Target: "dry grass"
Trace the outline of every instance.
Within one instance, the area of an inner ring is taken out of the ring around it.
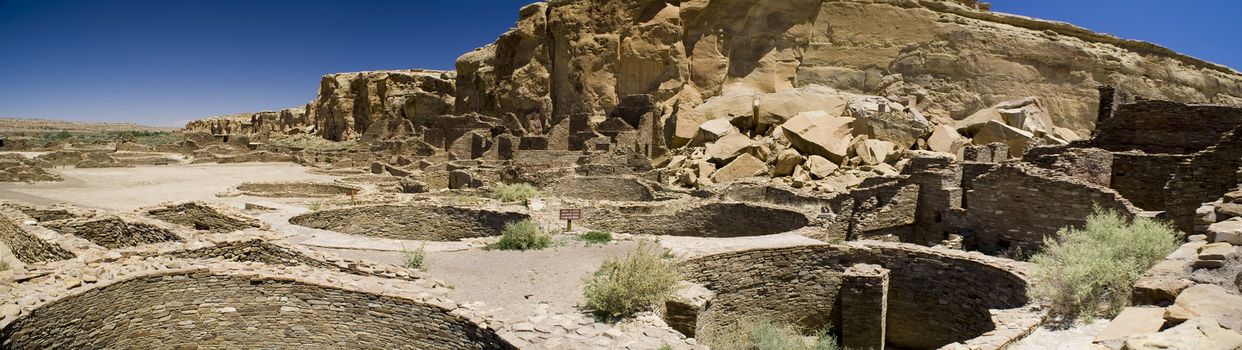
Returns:
[[[426,255],[425,244],[414,250],[404,249],[402,251],[405,267],[412,269],[422,269],[425,265]]]
[[[798,329],[791,325],[775,322],[765,318],[746,318],[730,327],[718,331],[708,342],[712,349],[731,350],[838,350],[839,346],[836,338],[825,331],[819,331],[809,335],[805,335]]]
[[[524,183],[520,183],[516,184],[500,184],[493,190],[493,197],[502,201],[503,202],[524,202],[529,199],[539,195],[539,190],[532,185]]]

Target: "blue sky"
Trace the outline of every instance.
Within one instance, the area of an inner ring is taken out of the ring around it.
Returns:
[[[451,0],[447,1],[355,0],[325,1],[303,0],[0,0],[0,116],[92,121],[126,121],[154,125],[175,125],[199,117],[298,106],[310,100],[317,90],[319,77],[328,73],[366,70],[420,68],[452,69],[456,56],[491,42],[514,23],[519,8],[531,0]],[[994,10],[1074,23],[1097,31],[1154,42],[1197,57],[1235,67],[1242,67],[1242,28],[1236,24],[1242,0],[994,0]]]

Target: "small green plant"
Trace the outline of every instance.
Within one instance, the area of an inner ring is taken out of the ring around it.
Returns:
[[[1182,238],[1180,233],[1168,224],[1141,217],[1128,220],[1116,211],[1096,209],[1082,229],[1067,227],[1059,231],[1056,238],[1045,238],[1041,252],[1033,255],[1030,261],[1036,266],[1029,294],[1049,307],[1050,314],[1062,322],[1070,322],[1077,318],[1090,321],[1097,317],[1112,317],[1128,304],[1134,283],[1143,273],[1177,248]]]
[[[323,208],[324,204],[324,203],[320,201],[315,201],[317,202],[313,202],[309,203],[307,207],[312,211],[319,211]]]
[[[535,250],[547,248],[552,245],[552,237],[540,229],[536,223],[528,219],[516,222],[511,222],[506,224],[502,231],[502,238],[492,247],[501,250]]]
[[[621,259],[606,259],[598,270],[585,281],[584,292],[587,307],[601,317],[612,319],[630,317],[639,312],[650,310],[655,306],[667,300],[672,294],[681,278],[680,274],[671,261],[663,259],[657,249],[646,242],[639,244],[638,248]]]
[[[579,236],[579,239],[586,242],[590,244],[603,244],[611,242],[613,238],[611,232],[593,230]]]
[[[746,318],[731,326],[721,330],[708,342],[713,349],[734,350],[838,350],[839,346],[835,337],[823,330],[816,332],[811,335],[805,335],[792,325],[772,321],[765,318]]]
[[[516,184],[501,184],[496,187],[493,192],[493,197],[502,201],[503,202],[524,202],[529,199],[539,195],[539,191],[532,185],[524,183],[518,183]]]
[[[667,344],[663,344],[657,349],[660,350],[672,350],[672,348],[671,346]]]
[[[401,250],[404,258],[404,266],[411,269],[421,269],[424,267],[426,256],[425,244],[414,250],[405,249]]]
[[[0,260],[0,271],[5,271],[10,269],[11,268],[10,263],[4,260]]]

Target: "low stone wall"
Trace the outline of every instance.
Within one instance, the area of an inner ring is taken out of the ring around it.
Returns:
[[[1125,104],[1121,104],[1110,118],[1106,119],[1097,126],[1097,137],[1090,142],[1093,146],[1114,151],[1140,150],[1149,153],[1189,154],[1201,151],[1218,143],[1224,136],[1242,122],[1242,109],[1234,107],[1217,105],[1190,105],[1173,102],[1153,100],[1148,100]]]
[[[547,193],[563,197],[591,200],[636,201],[651,201],[656,199],[651,187],[634,177],[593,177],[570,177],[559,179],[543,189]]]
[[[1176,171],[1178,164],[1191,157],[1184,155],[1160,154],[1148,154],[1140,152],[1123,152],[1114,154],[1112,181],[1111,187],[1138,207],[1148,210],[1164,210],[1168,201],[1168,194],[1165,187]]]
[[[811,329],[841,325],[840,294],[843,271],[855,264],[874,264],[891,271],[887,310],[887,342],[898,348],[926,349],[939,347],[989,334],[995,337],[986,340],[987,348],[997,348],[1022,336],[1042,318],[1023,308],[1028,303],[1026,292],[1027,264],[958,251],[926,248],[908,244],[873,242],[853,242],[846,245],[825,245],[751,250],[714,255],[685,261],[681,267],[689,280],[702,284],[717,295],[699,318],[697,332],[701,337],[711,337],[713,332],[736,322],[739,318],[761,316]],[[1003,319],[1014,319],[1003,310],[994,317],[993,310],[1011,309],[1026,321],[1017,323],[1028,329],[997,325]]]
[[[441,307],[394,294],[373,294],[294,278],[207,270],[175,271],[144,275],[76,292],[31,310],[0,330],[1,347],[5,349],[50,348],[113,348],[146,349],[193,347],[204,348],[258,348],[281,349],[330,348],[476,349],[515,349],[491,331]]]
[[[681,207],[670,206],[644,206],[594,209],[591,214],[586,216],[582,223],[587,227],[621,233],[700,237],[733,237],[758,236],[782,233],[799,229],[812,224],[812,218],[804,213],[785,208],[741,203],[719,202],[702,205]]]
[[[253,196],[262,197],[295,198],[330,197],[334,196],[355,194],[361,191],[358,187],[327,183],[297,182],[271,182],[269,183],[244,183],[237,186],[236,189],[243,194]]]
[[[363,206],[319,211],[297,216],[290,219],[290,223],[303,226],[365,236],[409,240],[452,241],[469,238],[501,235],[504,224],[529,219],[529,215],[518,213],[445,206],[405,205],[380,205],[378,206]]]
[[[1097,206],[1104,209],[1115,210],[1125,215],[1135,214],[1141,211],[1111,189],[1075,180],[1046,170],[1015,164],[1005,164],[972,181],[972,189],[966,193],[967,226],[974,231],[973,243],[980,251],[992,253],[1018,247],[1028,252],[1037,251],[1045,237],[1054,235],[1062,228],[1069,226],[1081,227]]]
[[[5,216],[0,215],[0,242],[4,243],[16,258],[26,263],[35,263],[71,259],[75,257],[73,253],[55,244],[47,242],[24,230]]]
[[[146,211],[147,216],[171,223],[191,227],[197,230],[224,233],[253,228],[258,228],[262,226],[259,221],[225,209],[214,207],[205,203],[197,202],[190,202],[172,205],[168,205]]]
[[[110,249],[114,249],[155,243],[181,241],[180,237],[166,229],[149,224],[138,222],[128,222],[117,217],[109,217],[100,219],[86,220],[65,220],[45,223],[44,226],[63,234],[70,234],[90,241],[100,246]]]

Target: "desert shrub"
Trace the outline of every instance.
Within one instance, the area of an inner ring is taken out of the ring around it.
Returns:
[[[671,261],[662,258],[659,250],[647,243],[640,243],[637,249],[621,259],[607,259],[594,274],[585,280],[584,293],[587,307],[599,316],[607,318],[618,318],[629,317],[639,312],[650,310],[670,297],[681,279],[680,274]]]
[[[593,230],[579,236],[579,239],[586,242],[590,243],[601,244],[611,242],[613,238],[611,232]]]
[[[531,198],[539,195],[538,190],[532,185],[524,183],[520,183],[516,184],[501,184],[496,187],[493,192],[493,197],[504,202],[524,202]]]
[[[667,344],[663,344],[657,349],[660,350],[672,350],[672,348],[671,346]]]
[[[748,318],[717,332],[708,343],[713,349],[732,350],[835,350],[839,349],[836,338],[824,330],[818,331],[811,335],[805,335],[792,325],[775,322],[765,318]]]
[[[530,220],[521,220],[523,221],[511,222],[506,224],[502,231],[502,238],[492,247],[501,250],[534,250],[543,249],[551,246],[552,240],[551,236],[540,229],[536,223]]]
[[[0,271],[5,271],[10,269],[11,268],[10,264],[6,261],[2,260],[0,260]]]
[[[413,269],[422,269],[425,263],[426,255],[425,245],[413,250],[403,249],[402,252],[404,259],[404,263],[405,267]]]
[[[1029,294],[1048,306],[1051,315],[1065,321],[1080,318],[1090,321],[1096,317],[1112,317],[1128,304],[1134,282],[1146,271],[1179,246],[1181,235],[1168,224],[1141,217],[1128,220],[1116,211],[1096,209],[1082,229],[1067,227],[1059,231],[1056,238],[1045,238],[1041,252],[1030,257],[1036,268]]]

